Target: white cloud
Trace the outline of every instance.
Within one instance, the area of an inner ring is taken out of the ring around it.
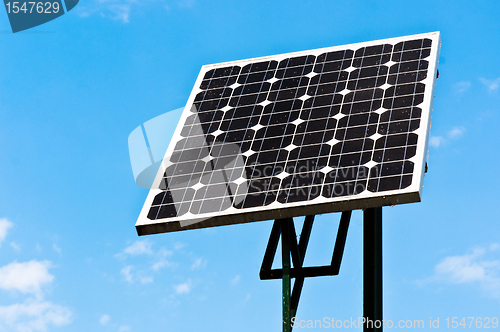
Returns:
[[[146,254],[144,255],[149,255],[153,254],[152,245],[152,243],[147,240],[137,240],[132,244],[124,249],[122,253],[116,255],[117,257],[122,258],[126,257],[126,255],[130,255],[134,256],[141,255]]]
[[[205,268],[207,264],[206,260],[203,259],[203,258],[199,258],[195,260],[191,266],[192,271],[193,270]]]
[[[83,18],[89,17],[94,14],[98,14],[102,17],[107,18],[114,20],[120,21],[123,23],[129,23],[130,14],[132,5],[137,4],[137,0],[95,0],[86,6],[82,4],[75,8],[76,14]]]
[[[465,127],[461,126],[455,126],[450,130],[446,133],[447,139],[442,136],[431,136],[429,140],[429,145],[436,148],[449,142],[449,140],[453,140],[460,139],[464,134],[466,130]]]
[[[52,325],[57,326],[62,326],[70,323],[72,314],[70,310],[66,308],[47,301],[30,299],[23,303],[19,303],[7,306],[0,306],[0,330],[22,332],[46,331],[48,327]]]
[[[138,267],[137,270],[131,265],[124,266],[120,272],[124,277],[126,281],[131,283],[138,282],[145,284],[153,282],[154,280],[152,276],[148,275],[148,271],[151,272],[150,269],[156,272],[166,267],[175,268],[178,264],[171,261],[167,258],[173,255],[173,251],[161,248],[157,251],[153,251],[153,243],[148,240],[137,240],[126,248],[121,252],[115,255],[120,260],[131,259],[131,256],[135,256],[146,255],[150,257],[146,263],[142,257],[140,262],[136,262]]]
[[[165,259],[161,259],[153,264],[151,268],[155,271],[159,271],[161,269],[165,267],[175,267],[178,265]]]
[[[122,268],[120,272],[124,277],[126,281],[132,283],[133,281],[133,277],[131,272],[133,268],[134,267],[129,265]]]
[[[19,251],[21,250],[20,244],[19,246],[15,241],[14,243],[14,241],[10,243],[10,245],[14,250]]]
[[[169,257],[173,255],[173,251],[165,249],[166,248],[162,248],[158,251],[158,255],[164,257]]]
[[[9,229],[13,227],[13,223],[8,220],[5,218],[1,218],[0,221],[0,246],[5,239],[8,233]]]
[[[457,284],[478,281],[485,278],[485,266],[482,264],[475,261],[476,259],[484,254],[484,250],[476,250],[473,254],[458,256],[452,256],[444,258],[435,268],[436,275],[445,278],[449,281]]]
[[[468,90],[470,88],[471,84],[471,82],[467,81],[461,81],[453,85],[453,89],[457,94],[461,94]]]
[[[172,6],[165,5],[165,0],[146,0],[142,1],[132,0],[89,0],[84,5],[81,1],[74,11],[82,18],[86,18],[95,15],[100,15],[101,17],[119,21],[125,24],[130,23],[131,14],[138,8],[152,8],[165,10],[169,10],[174,7],[185,10],[193,7],[197,3],[193,0],[182,0],[178,1]]]
[[[178,264],[172,262],[166,259],[166,257],[169,257],[173,255],[173,251],[167,250],[163,248],[157,253],[158,259],[151,267],[154,271],[158,271],[164,267],[168,267],[175,268]]]
[[[143,275],[141,271],[136,272],[138,273],[133,273],[134,267],[130,265],[123,267],[120,272],[124,277],[125,280],[130,283],[134,283],[136,281],[141,282],[139,283],[145,284],[153,282],[153,278],[152,277]]]
[[[105,314],[103,315],[99,318],[99,322],[101,325],[105,325],[109,323],[111,319],[109,315]]]
[[[453,128],[447,133],[447,134],[450,139],[456,139],[460,138],[464,135],[465,129],[463,126],[458,126]]]
[[[62,253],[61,247],[60,249],[54,242],[53,247],[53,249],[60,254]]]
[[[450,256],[443,259],[435,266],[434,275],[430,280],[433,281],[439,281],[454,284],[473,284],[477,285],[487,294],[494,297],[500,298],[500,257],[497,252],[498,244],[494,244],[486,248],[476,248],[470,253],[463,255]],[[493,256],[488,258],[488,255]]]
[[[110,18],[117,20],[121,20],[124,23],[129,23],[129,18],[131,6],[130,4],[113,4],[108,6],[108,10],[112,13],[111,14]]]
[[[151,283],[155,280],[152,277],[148,276],[139,276],[139,279],[140,283],[144,284]]]
[[[77,7],[77,11],[76,11],[79,16],[83,18],[89,17],[90,15],[90,13],[84,9],[85,10],[78,10],[78,9]]]
[[[42,261],[32,260],[32,261],[21,263],[15,262],[15,261],[5,266],[0,268],[0,288],[6,290],[16,290],[22,293],[28,293],[40,296],[41,294],[41,287],[45,284],[51,283],[55,277],[49,273],[48,270],[52,265],[49,261]]]
[[[51,325],[60,326],[69,324],[71,321],[71,311],[64,307],[43,300],[43,296],[42,287],[50,283],[54,280],[54,276],[50,274],[48,270],[53,265],[48,261],[39,261],[34,260],[22,263],[14,262],[0,268],[0,288],[9,291],[15,291],[35,296],[25,301],[6,306],[0,306],[0,330],[17,331],[21,332],[44,331]]]
[[[124,326],[119,326],[121,327],[117,330],[120,332],[126,332],[131,331],[131,328],[129,326],[123,325]]]
[[[231,281],[231,283],[233,286],[237,284],[237,282],[238,284],[241,278],[240,275],[236,275]]]
[[[13,304],[0,306],[0,331],[30,332],[45,331],[52,326],[62,326],[71,323],[72,312],[67,308],[44,300],[43,288],[54,281],[54,276],[49,273],[49,269],[53,266],[51,262],[46,260],[42,261],[34,260],[26,262],[20,262],[14,261],[4,266],[0,267],[0,289],[9,292],[14,292],[15,297],[19,298],[19,293],[29,295],[25,299]],[[5,240],[8,230],[14,225],[6,219],[0,219],[0,242]],[[16,250],[20,250],[20,248],[14,241],[9,244]],[[37,243],[36,248],[40,253],[41,249]]]
[[[439,147],[442,143],[444,139],[440,136],[431,136],[429,140],[429,145],[433,147]]]
[[[174,249],[177,250],[183,249],[183,248],[187,247],[187,244],[180,242],[176,242],[174,245]]]
[[[486,87],[488,91],[488,92],[493,93],[491,92],[496,92],[500,86],[500,77],[492,80],[481,78],[480,79],[480,80]]]
[[[190,292],[192,288],[192,285],[191,280],[188,280],[187,282],[176,285],[174,285],[175,292],[178,294],[186,294]]]

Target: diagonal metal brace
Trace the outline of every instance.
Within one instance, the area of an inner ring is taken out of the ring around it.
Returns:
[[[294,239],[297,236],[292,236],[290,248],[294,267],[290,269],[290,278],[329,276],[338,275],[340,268],[342,258],[352,211],[344,211],[341,216],[334,248],[331,264],[324,266],[302,267],[297,258],[300,258],[303,262],[314,218],[314,216],[308,216],[306,217],[297,249],[294,249]],[[271,269],[281,232],[279,222],[275,221],[271,233],[267,248],[264,257],[260,272],[260,280],[281,279],[283,274],[282,269]],[[294,227],[292,233],[294,235]]]

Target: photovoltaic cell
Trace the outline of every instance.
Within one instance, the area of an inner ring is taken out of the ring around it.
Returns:
[[[391,39],[206,66],[202,68],[168,151],[136,225],[139,234],[146,234],[311,214],[412,202],[420,200],[427,141],[440,42],[439,32]]]

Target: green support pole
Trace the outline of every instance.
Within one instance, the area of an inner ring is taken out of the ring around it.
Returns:
[[[290,223],[294,221],[291,219],[281,219],[281,227],[282,255],[282,261],[283,269],[282,282],[283,292],[282,296],[283,312],[283,332],[291,332],[291,297],[290,295],[291,291],[290,268]]]
[[[364,210],[363,233],[363,249],[364,255],[363,266],[363,295],[364,299],[363,308],[363,316],[365,319],[363,330],[365,332],[382,332],[383,328],[383,316],[382,307],[383,303],[382,290],[382,207],[377,207]]]

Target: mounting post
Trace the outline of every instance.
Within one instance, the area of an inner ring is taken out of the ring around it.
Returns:
[[[377,207],[364,210],[363,227],[363,253],[364,257],[363,266],[363,296],[364,300],[363,307],[363,317],[366,319],[363,327],[363,332],[382,332],[383,328],[383,315],[382,308],[383,304],[382,289],[383,282],[382,281],[382,207]]]
[[[282,302],[283,310],[282,314],[283,320],[283,332],[291,332],[291,295],[290,297],[291,290],[290,267],[290,223],[293,223],[293,219],[289,218],[285,219],[280,219],[281,228],[282,250],[282,266],[283,270],[282,281]]]

